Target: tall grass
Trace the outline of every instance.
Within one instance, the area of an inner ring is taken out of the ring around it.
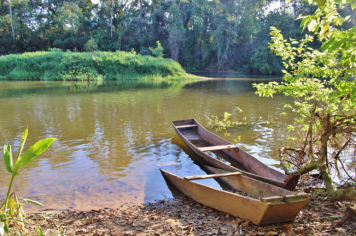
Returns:
[[[164,79],[168,78],[187,77],[193,77],[184,71],[180,64],[170,59],[159,58],[148,56],[142,56],[120,51],[118,52],[95,52],[91,53],[63,52],[36,52],[12,55],[4,56],[0,57],[0,79],[25,80],[72,80],[77,81],[111,79],[135,79],[160,78]]]

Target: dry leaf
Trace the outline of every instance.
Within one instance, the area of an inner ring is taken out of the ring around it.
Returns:
[[[271,236],[278,235],[278,232],[274,231],[270,231],[266,233],[265,236]]]
[[[250,225],[250,221],[244,221],[246,222],[242,223],[243,228],[244,227],[248,227]]]

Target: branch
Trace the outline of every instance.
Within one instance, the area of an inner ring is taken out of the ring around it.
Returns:
[[[334,157],[334,158],[336,161],[343,150],[344,150],[351,140],[351,138],[347,140],[342,147]]]
[[[356,216],[356,210],[355,208],[351,208],[349,205],[346,209],[346,211],[344,217],[335,225],[343,225],[345,222],[346,221],[350,219],[351,219]],[[350,230],[349,232],[351,232]]]
[[[314,160],[313,143],[313,134],[312,132],[314,120],[316,107],[317,105],[317,103],[315,103],[314,108],[310,111],[311,117],[310,125],[309,126],[309,130],[308,132],[310,136],[309,145],[309,160],[313,161]]]
[[[282,149],[277,150],[279,151],[280,163],[280,164],[284,171],[286,175],[289,175],[289,171],[287,167],[286,167],[284,163],[285,161],[282,156],[283,156],[282,151]]]
[[[348,173],[345,168],[342,161],[340,161],[342,167],[347,176],[353,181],[356,182]]]
[[[303,148],[304,153],[305,151],[305,149],[307,145],[308,141],[308,137],[310,133],[310,128],[311,130],[310,126],[309,129],[306,135],[304,145],[302,146]]]
[[[313,170],[317,169],[318,165],[318,163],[314,161],[312,161],[312,162],[298,170],[298,171],[292,173],[302,175],[307,173]]]
[[[300,150],[288,147],[284,147],[280,149],[282,153],[286,153],[284,152],[288,151],[299,152],[297,153],[302,152],[304,151],[302,150]]]
[[[355,201],[356,199],[356,191],[354,187],[352,186],[345,189],[339,189],[330,194],[332,203],[333,202],[340,201]]]
[[[334,163],[335,167],[334,168],[336,169],[338,177],[341,179],[341,177],[340,172],[338,167],[337,162],[338,159],[334,159]]]

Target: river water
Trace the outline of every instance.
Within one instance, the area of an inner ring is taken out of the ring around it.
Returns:
[[[231,136],[220,135],[247,151],[268,165],[279,170],[278,149],[285,138],[284,128],[293,120],[291,116],[278,116],[285,110],[282,105],[291,99],[278,95],[273,98],[259,98],[254,92],[253,83],[266,82],[277,79],[270,77],[253,77],[225,74],[211,80],[158,82],[150,81],[110,81],[98,83],[62,82],[0,82],[0,148],[5,144],[11,144],[15,155],[23,131],[27,125],[30,132],[24,150],[39,140],[48,137],[58,138],[51,147],[31,164],[20,170],[20,174],[14,182],[14,189],[18,195],[40,201],[46,206],[41,208],[33,207],[27,209],[35,211],[71,209],[86,210],[107,207],[117,207],[123,204],[144,203],[170,198],[172,194],[160,173],[159,167],[181,176],[203,174],[203,170],[195,163],[196,157],[179,138],[172,127],[171,121],[180,119],[195,118],[205,127],[208,114],[221,115],[226,111],[241,119],[258,121],[275,119],[273,125],[247,125],[230,130]],[[2,163],[0,169],[0,197],[5,194],[10,177]],[[213,180],[208,180],[208,184],[215,187],[221,187]],[[239,107],[244,111],[240,114],[235,106]]]

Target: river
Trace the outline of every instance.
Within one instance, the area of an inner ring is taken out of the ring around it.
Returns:
[[[20,170],[20,175],[15,179],[14,189],[18,195],[40,201],[44,206],[41,211],[52,209],[57,210],[71,209],[86,210],[107,207],[117,207],[123,204],[146,203],[173,197],[160,173],[159,167],[181,176],[203,174],[203,170],[194,162],[195,156],[178,137],[171,125],[171,121],[180,119],[195,118],[205,127],[207,115],[212,114],[221,116],[226,111],[241,119],[256,121],[275,120],[272,125],[247,125],[230,130],[231,136],[220,135],[242,148],[268,165],[279,170],[278,149],[285,138],[285,127],[293,120],[291,115],[279,116],[285,110],[282,105],[292,100],[278,94],[273,98],[261,98],[256,95],[252,83],[266,82],[277,79],[272,77],[255,77],[231,74],[222,74],[211,80],[158,82],[152,81],[105,81],[100,83],[92,82],[0,82],[0,148],[5,144],[11,144],[15,155],[22,132],[28,126],[29,134],[25,149],[39,140],[48,137],[58,138],[51,147],[31,164]],[[0,169],[0,197],[5,194],[10,176],[2,163]],[[221,187],[213,180],[207,180],[208,184],[215,187]],[[38,211],[38,207],[28,207],[29,210]],[[244,110],[240,114],[236,106]]]

